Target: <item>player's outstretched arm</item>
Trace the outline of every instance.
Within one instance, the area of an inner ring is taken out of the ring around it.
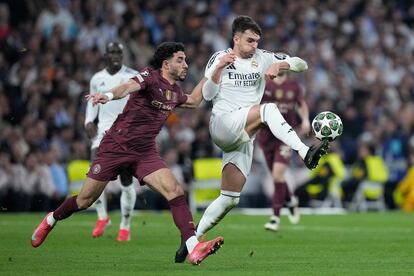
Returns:
[[[308,68],[307,62],[298,57],[287,57],[287,58],[281,61],[276,62],[269,66],[265,73],[265,78],[268,79],[274,79],[277,75],[280,70],[288,70],[294,72],[302,72],[307,70]]]
[[[93,93],[86,95],[86,100],[91,100],[93,105],[95,105],[99,103],[104,104],[111,100],[116,99],[120,99],[126,97],[129,93],[141,90],[141,86],[135,81],[131,79],[124,83],[119,85],[113,88],[109,91],[103,94],[99,93]]]
[[[205,76],[197,85],[192,91],[191,94],[188,95],[187,100],[184,104],[183,104],[178,107],[189,108],[196,108],[199,106],[203,99],[202,93],[202,89],[204,84],[207,79]]]

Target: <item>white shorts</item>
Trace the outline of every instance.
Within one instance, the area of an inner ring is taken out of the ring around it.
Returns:
[[[253,157],[253,144],[254,138],[250,138],[245,129],[248,114],[251,107],[246,107],[228,113],[218,114],[212,114],[209,126],[211,136],[215,144],[223,150],[223,160],[222,167],[229,163],[236,165],[238,167],[245,177],[247,177],[250,171]]]

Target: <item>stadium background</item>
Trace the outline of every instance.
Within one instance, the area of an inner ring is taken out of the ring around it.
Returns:
[[[384,159],[390,172],[390,180],[385,184],[388,207],[394,208],[391,194],[410,166],[408,155],[410,148],[414,148],[413,130],[414,118],[414,34],[413,30],[414,6],[411,1],[266,1],[260,4],[253,1],[232,1],[228,0],[208,1],[94,1],[66,0],[36,1],[7,1],[0,3],[0,164],[2,176],[9,175],[8,181],[0,181],[0,205],[3,211],[45,211],[57,205],[68,193],[68,178],[56,176],[52,181],[40,178],[29,185],[30,173],[39,168],[66,168],[75,160],[89,159],[89,143],[84,130],[85,96],[89,89],[89,81],[93,74],[103,68],[102,55],[106,42],[117,40],[124,44],[124,63],[136,69],[146,67],[156,45],[162,41],[180,41],[185,43],[189,72],[187,79],[182,85],[185,91],[190,91],[203,75],[206,62],[213,52],[231,47],[231,22],[236,15],[245,14],[251,16],[262,26],[263,33],[259,48],[275,51],[282,51],[305,58],[311,69],[294,77],[305,87],[311,118],[320,111],[331,110],[340,115],[344,124],[344,132],[337,147],[346,165],[355,163],[359,139],[369,141]],[[192,166],[194,160],[207,157],[220,157],[220,152],[209,139],[208,124],[211,105],[205,103],[200,109],[189,111],[179,110],[172,116],[158,138],[160,151],[184,185],[190,185],[193,177]],[[269,186],[256,184],[263,182],[264,165],[258,157],[244,195],[254,195],[244,204],[248,207],[269,207]],[[140,189],[141,196],[136,208],[164,208],[166,204],[150,192]],[[301,163],[294,160],[292,164],[301,170]],[[113,200],[114,209],[120,200]],[[116,188],[112,191],[116,199]]]

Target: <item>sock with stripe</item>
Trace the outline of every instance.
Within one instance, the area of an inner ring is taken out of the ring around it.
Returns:
[[[198,239],[204,234],[218,224],[223,217],[233,208],[238,204],[240,197],[240,192],[235,192],[222,190],[220,196],[215,200],[211,203],[205,211],[198,225],[196,234]]]

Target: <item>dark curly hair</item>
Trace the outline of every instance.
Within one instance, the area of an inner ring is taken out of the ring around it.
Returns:
[[[150,66],[155,69],[160,69],[162,66],[163,61],[173,57],[174,53],[178,52],[179,51],[184,51],[184,44],[179,42],[163,42],[157,47],[155,52],[150,62]]]
[[[239,17],[235,18],[232,24],[232,35],[234,36],[236,32],[240,32],[242,33],[247,30],[250,30],[257,34],[261,36],[262,35],[262,31],[260,27],[251,17],[247,16],[237,16]]]

